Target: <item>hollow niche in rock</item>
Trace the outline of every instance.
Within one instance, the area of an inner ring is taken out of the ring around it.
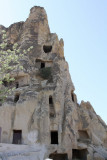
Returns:
[[[45,63],[43,62],[41,62],[41,68],[45,68]]]
[[[21,144],[22,142],[22,130],[13,130],[13,144]]]
[[[22,75],[24,76],[19,76],[15,77],[14,85],[16,89],[20,87],[25,87],[29,85],[29,81],[30,81],[29,75]]]
[[[43,47],[43,51],[46,53],[48,53],[52,51],[52,46],[50,45],[44,45]]]
[[[19,82],[16,82],[15,86],[16,84],[16,89],[19,88]]]
[[[79,138],[78,137],[78,142],[87,143],[85,144],[90,144],[91,142],[90,136],[89,135],[87,131],[85,130],[78,130]]]
[[[55,110],[53,102],[53,100],[52,96],[49,96],[49,106],[50,116],[49,114],[50,118],[54,118],[55,116]]]
[[[58,153],[52,153],[54,154],[50,154],[49,157],[50,159],[55,160],[68,160],[68,155],[65,153],[60,153],[62,154]]]
[[[49,96],[49,105],[52,105],[53,107],[53,100],[52,96]]]
[[[51,144],[58,144],[58,131],[51,131]]]
[[[14,98],[14,103],[17,103],[19,99],[20,95],[20,93],[17,93]]]
[[[88,152],[87,149],[80,149],[82,150],[78,149],[73,149],[72,152],[72,160],[87,160],[87,156]]]
[[[81,139],[90,139],[89,135],[88,135],[87,131],[83,130],[78,130],[80,140]]]
[[[72,90],[71,92],[71,97],[73,102],[75,102],[74,94]]]

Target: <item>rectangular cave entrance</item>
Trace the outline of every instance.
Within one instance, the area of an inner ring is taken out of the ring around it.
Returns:
[[[65,152],[65,154],[53,153],[54,154],[50,154],[49,157],[50,159],[55,160],[68,160],[68,156]]]
[[[13,130],[13,144],[21,144],[22,142],[22,130]]]
[[[55,110],[53,102],[53,100],[52,96],[49,96],[49,104],[50,116],[49,114],[50,118],[55,118]]]
[[[83,149],[81,150],[77,149],[73,149],[72,152],[72,160],[87,160],[87,153],[88,153],[87,149]]]
[[[87,131],[83,130],[78,130],[79,137],[78,141],[81,142],[90,144],[91,142],[91,140]]]
[[[58,144],[58,131],[51,131],[51,144]]]
[[[78,131],[79,135],[79,138],[82,139],[90,139],[89,135],[88,135],[87,131],[81,130]]]
[[[41,62],[41,68],[45,68],[45,63],[43,62]]]

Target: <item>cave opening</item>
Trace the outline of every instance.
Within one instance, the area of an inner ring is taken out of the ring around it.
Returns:
[[[58,144],[58,131],[51,131],[51,144]]]
[[[44,45],[43,48],[44,52],[47,53],[51,52],[52,50],[52,46],[50,46]]]
[[[22,130],[13,130],[13,144],[21,144],[22,142]]]

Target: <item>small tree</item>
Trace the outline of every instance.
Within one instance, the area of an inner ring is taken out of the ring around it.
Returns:
[[[2,43],[0,45],[0,100],[2,103],[13,89],[11,86],[10,88],[8,84],[15,80],[14,77],[11,76],[11,73],[14,71],[23,70],[23,66],[21,65],[20,60],[22,60],[26,55],[33,47],[34,46],[32,46],[26,50],[22,50],[18,49],[18,44],[16,43],[10,48],[12,49],[9,49],[8,44],[7,36],[6,35],[6,31],[3,30],[1,33],[2,37]],[[3,84],[7,84],[7,86],[3,87]]]

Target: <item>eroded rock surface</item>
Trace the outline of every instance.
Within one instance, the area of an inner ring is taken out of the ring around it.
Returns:
[[[26,49],[33,45],[33,49],[21,62],[24,68],[23,71],[15,72],[11,74],[15,79],[13,86],[17,87],[16,88],[13,94],[7,98],[7,101],[0,108],[0,139],[2,144],[0,146],[0,157],[2,160],[6,160],[31,159],[42,160],[46,158],[50,158],[56,160],[74,159],[93,160],[107,160],[107,126],[103,121],[95,112],[93,108],[89,102],[82,101],[80,105],[78,104],[76,96],[74,92],[75,89],[70,76],[67,62],[65,61],[63,48],[64,44],[63,39],[59,40],[57,34],[51,33],[48,24],[47,16],[44,8],[40,7],[33,7],[30,12],[28,19],[24,22],[20,22],[13,24],[8,28],[3,27],[5,26],[0,26],[0,30],[6,30],[8,38],[10,50],[14,43],[18,43],[20,49]],[[12,145],[12,143],[18,144],[20,145]]]

